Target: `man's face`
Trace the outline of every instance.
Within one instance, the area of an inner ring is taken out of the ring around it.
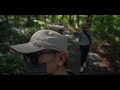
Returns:
[[[45,63],[47,67],[45,68],[47,68],[47,72],[51,74],[52,73],[53,73],[57,70],[58,66],[58,59],[57,54],[59,53],[50,53],[52,54],[48,53],[50,54],[46,54],[40,55],[38,57],[38,63]]]
[[[38,53],[31,55],[33,54],[29,55],[29,58],[32,58],[30,59],[28,59],[27,62],[30,62],[28,61],[33,62],[31,63],[35,65],[36,63],[36,65],[43,64],[46,66],[46,70],[48,71],[45,71],[49,74],[53,74],[58,71],[59,67],[64,67],[64,64],[67,57],[67,54],[63,53],[53,50],[43,50]]]
[[[83,30],[88,30],[89,29],[89,25],[87,24],[83,24],[83,28],[82,26]]]

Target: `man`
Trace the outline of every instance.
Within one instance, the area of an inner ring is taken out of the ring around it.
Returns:
[[[89,30],[90,26],[88,23],[84,23],[82,26],[82,29],[79,34],[79,38],[80,50],[81,57],[81,61],[80,66],[81,64],[80,68],[80,72],[83,72],[85,67],[86,67],[86,62],[89,51],[93,44],[93,36],[91,31]]]
[[[64,65],[68,57],[67,50],[67,39],[62,35],[54,31],[50,30],[40,30],[36,32],[32,35],[32,36],[29,42],[27,43],[21,44],[10,46],[11,49],[17,52],[22,53],[26,62],[26,66],[27,68],[28,74],[51,75],[73,75],[73,72],[72,74],[71,70],[66,69],[66,67]]]

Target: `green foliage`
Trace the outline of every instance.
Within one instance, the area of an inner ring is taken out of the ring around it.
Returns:
[[[5,53],[9,51],[9,49],[8,44],[4,43],[0,43],[0,51],[3,53]]]
[[[25,70],[24,66],[24,62],[21,56],[16,54],[15,55],[8,53],[4,54],[0,53],[0,75],[13,75],[20,74],[24,74]]]
[[[6,15],[0,15],[0,74],[14,74],[23,73],[24,71],[23,67],[24,68],[22,59],[20,55],[16,55],[10,54],[8,53],[9,49],[9,45],[19,44],[21,43],[25,43],[29,42],[30,38],[34,32],[35,32],[42,29],[48,29],[57,30],[56,28],[52,28],[48,27],[49,24],[54,25],[62,25],[64,26],[66,30],[71,30],[67,27],[73,27],[71,31],[75,29],[77,21],[76,15],[71,15],[72,23],[70,26],[70,15],[47,15],[10,15],[4,16]],[[96,39],[96,41],[105,41],[111,44],[107,47],[108,55],[113,61],[118,60],[119,62],[120,48],[120,15],[91,15],[91,19],[88,18],[88,15],[79,15],[79,30],[81,29],[81,25],[87,20],[91,20],[92,21],[89,21],[91,25],[91,29],[93,32]],[[68,46],[70,53],[72,53],[76,52],[79,48],[78,44],[73,42],[74,41],[73,39],[75,38],[69,38],[69,46]],[[73,57],[73,54],[70,54],[70,57]],[[101,44],[101,42],[97,43],[100,44]],[[75,36],[78,34],[74,34]],[[73,50],[74,47],[74,52]],[[73,34],[72,32],[71,34]]]

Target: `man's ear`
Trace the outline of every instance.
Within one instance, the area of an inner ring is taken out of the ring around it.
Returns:
[[[68,56],[68,54],[66,53],[59,53],[57,57],[58,57],[58,58],[57,62],[59,66],[64,65],[65,62]]]

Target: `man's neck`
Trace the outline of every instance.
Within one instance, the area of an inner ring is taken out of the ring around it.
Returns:
[[[65,67],[59,67],[56,72],[55,71],[53,75],[68,75],[67,71]]]

